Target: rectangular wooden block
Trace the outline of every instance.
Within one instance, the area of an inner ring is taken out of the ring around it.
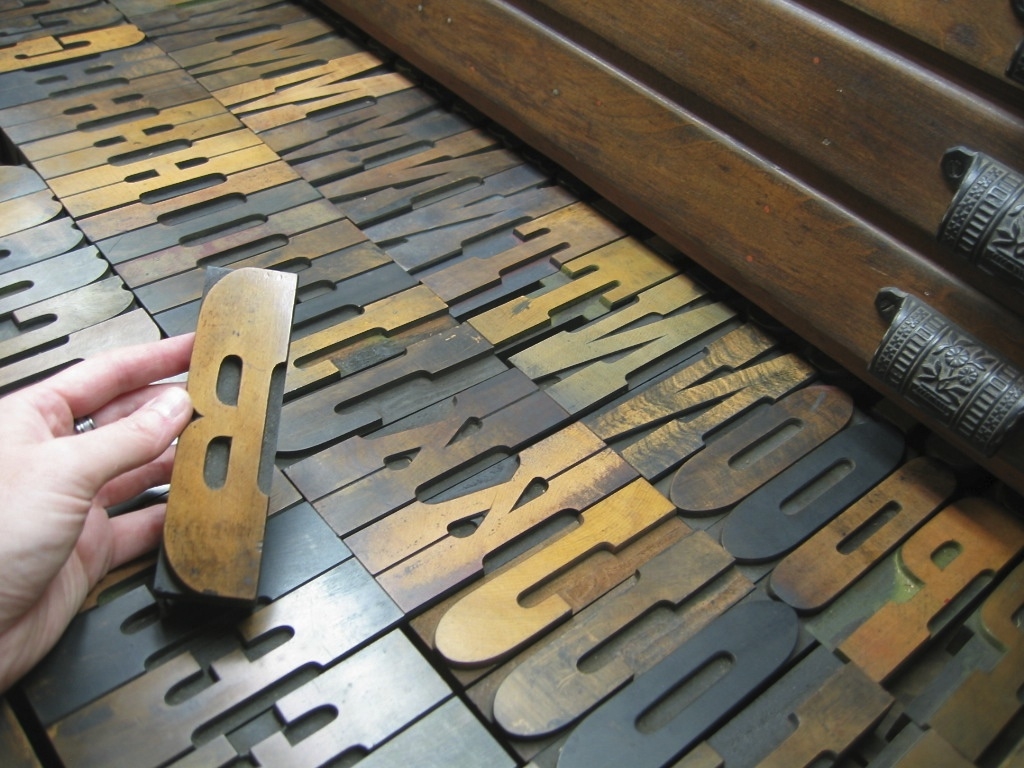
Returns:
[[[221,630],[230,614],[199,611],[179,612],[172,618],[162,615],[158,600],[152,591],[152,568],[135,577],[138,586],[121,585],[119,594],[76,616],[55,649],[20,684],[36,715],[44,725],[51,725],[97,698],[146,673],[150,662],[185,645],[197,647]],[[351,554],[308,504],[302,503],[268,517],[258,592],[260,599],[270,603],[342,562]]]
[[[520,221],[549,213],[575,201],[574,197],[563,188],[550,185],[547,177],[532,166],[523,164],[487,176],[464,191],[453,194],[439,190],[442,198],[425,207],[418,207],[378,223],[368,223],[362,216],[368,237],[387,249],[396,260],[411,272],[440,263],[462,251],[466,244],[492,236],[508,229]],[[353,201],[340,203],[348,212],[361,203]]]
[[[378,433],[351,438],[286,468],[287,475],[308,498],[318,499],[317,509],[340,535],[348,534],[398,509],[424,494],[424,499],[459,481],[459,471],[473,475],[557,428],[568,419],[564,411],[542,393],[529,380],[513,369],[469,388],[453,398],[397,422]]]
[[[567,516],[576,515],[636,478],[636,472],[607,448],[590,431],[579,425],[572,425],[522,450],[518,455],[505,461],[516,464],[511,477],[498,484],[478,488],[474,482],[469,493],[460,494],[457,487],[442,500],[427,502],[416,501],[346,538],[346,542],[400,606],[410,613],[481,575],[488,564],[516,542]]]
[[[329,61],[322,65],[269,76],[213,91],[213,96],[227,107],[251,129],[259,133],[295,122],[306,121],[321,112],[340,111],[364,101],[372,101],[391,93],[412,88],[414,83],[396,72],[374,72],[384,64],[379,58],[368,52],[360,52]]]
[[[355,559],[350,559],[242,620],[234,633],[224,633],[219,654],[214,643],[208,649],[212,656],[181,654],[50,726],[47,733],[66,766],[158,766],[193,749],[192,732],[232,711],[299,670],[324,668],[392,627],[401,614]],[[264,653],[251,656],[261,643],[269,644]],[[125,726],[130,722],[134,738],[125,739]]]
[[[400,341],[378,345],[364,367],[349,366],[340,380],[289,400],[282,409],[278,449],[281,454],[299,454],[323,448],[341,440],[388,425],[421,409],[456,395],[465,389],[499,374],[508,367],[493,355],[493,348],[469,327],[462,325],[403,345]]]

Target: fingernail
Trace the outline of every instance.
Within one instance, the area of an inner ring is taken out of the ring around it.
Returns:
[[[180,387],[169,387],[163,391],[147,405],[165,419],[170,420],[180,416],[186,409],[191,412],[191,400],[185,389]]]

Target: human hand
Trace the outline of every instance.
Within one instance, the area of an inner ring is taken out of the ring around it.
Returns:
[[[0,399],[0,628],[0,692],[5,691],[52,648],[80,607],[91,588],[112,568],[137,557],[157,546],[164,518],[164,504],[109,518],[106,508],[130,499],[145,490],[169,481],[174,455],[172,443],[188,423],[193,410],[187,393],[179,384],[150,384],[187,370],[195,336],[189,334],[150,344],[120,349],[75,365],[45,380]],[[74,431],[75,420],[91,415],[96,428],[79,434]]]

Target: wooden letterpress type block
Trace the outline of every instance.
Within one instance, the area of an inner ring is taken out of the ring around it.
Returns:
[[[126,215],[118,217],[121,209],[94,218],[119,217],[127,227],[124,232],[100,240],[98,246],[117,269],[124,271],[135,287],[172,274],[176,271],[197,266],[209,255],[203,252],[203,245],[230,235],[238,236],[253,228],[259,229],[274,214],[321,200],[309,185],[297,179],[277,186],[275,178],[267,178],[267,188],[238,193],[232,180],[254,171],[248,171],[230,177],[225,183],[206,190],[205,198],[188,205],[184,199],[175,210],[158,214],[155,221],[132,231],[131,226],[141,222]],[[196,258],[190,260],[187,253],[193,249],[199,251]],[[93,232],[93,218],[88,218],[87,225]],[[276,163],[266,169],[276,168],[283,164]],[[186,255],[174,256],[177,251],[184,251]]]
[[[118,264],[116,268],[127,284],[136,288],[203,267],[212,266],[228,267],[244,259],[266,252],[287,248],[293,239],[304,233],[312,233],[322,229],[322,236],[308,235],[311,240],[301,251],[314,256],[364,241],[366,237],[346,220],[341,218],[330,203],[320,198],[306,203],[265,214],[254,206],[247,205],[241,210],[234,211],[236,216],[198,237],[183,236],[176,244]]]
[[[351,52],[351,44],[337,34],[336,30],[323,20],[309,16],[299,21],[279,27],[268,28],[260,16],[254,14],[247,29],[224,37],[173,52],[174,59],[211,92],[246,81],[259,79],[267,74],[319,64]]]
[[[123,346],[158,341],[161,337],[160,330],[144,310],[138,309],[118,315],[78,331],[68,333],[65,342],[56,347],[44,349],[0,367],[0,392],[4,392],[56,372],[63,368],[107,350]]]
[[[980,610],[981,631],[978,636],[1001,651],[1000,659],[990,668],[974,670],[929,719],[931,727],[959,752],[971,760],[980,761],[990,747],[1017,719],[1023,707],[1019,693],[1024,685],[1024,637],[1018,620],[1024,603],[1024,566],[1018,566],[1009,573],[986,599]]]
[[[595,578],[591,580],[592,591],[574,606],[558,591],[546,594],[542,586],[561,572],[596,552],[617,552],[674,513],[673,506],[643,479],[638,479],[580,512],[581,521],[579,525],[526,557],[503,568],[466,592],[443,613],[434,632],[434,645],[447,661],[457,666],[486,666],[506,659],[513,653],[570,616],[584,604],[595,599],[631,573],[635,568],[603,584]],[[595,576],[609,569],[599,568]]]
[[[333,711],[335,717],[319,728],[301,737],[278,731],[246,748],[244,741],[236,747],[243,755],[250,754],[262,765],[324,765],[341,756],[355,752],[371,755],[397,732],[403,730],[451,695],[451,691],[426,660],[398,630],[382,637],[275,702],[273,710],[287,731],[317,712]],[[211,741],[195,754],[217,747]],[[239,742],[239,735],[233,735],[233,741]],[[227,741],[227,737],[219,737],[217,741]]]
[[[845,510],[776,565],[770,577],[770,590],[779,598],[801,611],[815,611],[824,607],[896,547],[951,497],[956,485],[954,476],[940,464],[928,458],[920,457],[908,462]]]
[[[132,103],[136,114],[106,116],[90,112],[90,120],[80,123],[77,131],[25,144],[21,147],[43,178],[51,179],[105,165],[123,165],[137,158],[154,156],[190,145],[192,142],[242,128],[241,123],[212,98],[204,99],[159,110]]]
[[[387,768],[400,765],[415,765],[419,768],[449,768],[455,765],[485,765],[489,768],[512,768],[516,763],[459,698],[452,698],[362,760],[362,768]]]
[[[840,758],[885,715],[894,700],[881,686],[867,678],[855,665],[844,664],[826,649],[819,646],[708,739],[705,744],[717,754],[726,768],[746,765],[779,768],[813,764],[816,758],[824,754]],[[690,765],[685,757],[682,765]]]
[[[252,236],[252,241],[200,260],[203,267],[224,263],[235,269],[247,268],[272,269],[294,273],[298,280],[297,295],[301,296],[304,291],[319,296],[338,290],[336,285],[357,272],[388,263],[383,253],[366,243],[344,246],[349,239],[360,234],[345,220],[341,219],[307,231],[289,234],[269,234],[265,237]],[[197,301],[201,295],[204,269],[198,267],[138,288],[135,293],[140,302],[152,311],[158,313]],[[292,321],[301,324],[300,317]]]
[[[286,468],[286,473],[307,498],[320,500],[314,505],[340,535],[346,535],[414,501],[423,492],[426,498],[458,482],[460,471],[474,474],[552,431],[568,420],[567,414],[518,371],[510,370],[468,389],[453,398],[393,424],[381,433],[351,438]]]
[[[383,61],[369,52],[359,52],[351,55],[333,59],[325,64],[265,77],[214,91],[212,95],[229,109],[251,129],[259,133],[295,122],[306,121],[322,111],[340,110],[366,100],[373,100],[397,91],[413,88],[413,83],[400,74],[392,72],[368,74],[382,67]]]
[[[245,128],[194,142],[191,146],[162,154],[154,158],[140,159],[122,166],[104,166],[62,176],[50,181],[51,186],[69,212],[76,217],[84,217],[136,202],[169,197],[218,183],[223,176],[269,163],[277,159],[272,152],[261,144],[256,136]]]
[[[300,204],[316,198],[285,163],[276,159],[264,165],[238,171],[230,175],[213,179],[191,191],[183,191],[166,199],[149,199],[82,219],[81,227],[114,264],[174,244],[181,237],[187,237],[195,232],[195,221],[208,216],[215,226],[234,217],[241,217],[246,206],[252,204],[259,216],[270,198],[271,210]],[[123,247],[117,241],[122,238],[126,241]],[[143,229],[147,230],[146,236],[138,233]],[[277,189],[286,185],[288,191]]]
[[[251,602],[257,594],[266,516],[269,504],[278,415],[282,397],[295,285],[295,276],[272,271],[248,269],[215,274],[204,299],[187,383],[196,415],[179,437],[165,521],[162,553],[167,579],[158,578],[157,590],[182,597]]]
[[[46,222],[15,232],[0,234],[0,251],[7,253],[0,261],[0,275],[16,269],[37,263],[74,249],[83,244],[83,235],[71,217],[59,217]]]
[[[447,259],[460,253],[466,244],[500,233],[522,220],[546,214],[574,202],[574,198],[561,187],[551,185],[549,179],[530,165],[520,164],[479,179],[470,189],[452,194],[439,189],[432,203],[366,226],[367,237],[385,247],[395,260],[411,272],[443,263]],[[358,203],[353,201],[340,203],[348,212]]]
[[[259,26],[290,24],[309,18],[309,11],[297,5],[266,0],[245,3],[234,0],[205,1],[200,3],[180,2],[167,3],[148,0],[118,0],[118,5],[133,22],[147,33],[147,37],[158,42],[164,50],[170,52],[212,42],[221,37],[246,33]]]
[[[798,646],[799,624],[795,613],[787,605],[767,600],[750,600],[734,606],[653,667],[590,713],[571,733],[562,748],[559,765],[568,768],[575,766],[663,766],[683,755],[788,665]],[[671,695],[685,684],[697,689],[680,705],[673,707]]]
[[[732,558],[704,532],[692,532],[678,520],[668,522],[678,529],[678,539],[638,568],[635,575],[580,611],[562,627],[514,659],[475,687],[490,692],[494,722],[514,738],[535,739],[565,729],[642,673],[654,666],[751,590],[754,585],[734,568]],[[481,694],[471,688],[474,700]]]
[[[478,488],[476,482],[468,493],[455,495],[457,488],[442,499],[425,502],[417,500],[348,537],[346,542],[405,612],[412,612],[484,573],[484,563],[508,546],[556,517],[580,513],[637,477],[636,472],[581,425],[572,425],[522,450],[516,458],[512,476],[503,482]],[[459,530],[459,525],[468,525],[468,531]]]
[[[635,301],[574,331],[563,331],[513,356],[510,361],[536,381],[549,380],[546,392],[571,413],[581,413],[626,392],[633,385],[654,375],[650,369],[667,358],[689,356],[685,350],[703,336],[726,324],[734,317],[734,312],[722,303],[697,303],[706,292],[685,276],[679,275],[659,283],[638,295]]]
[[[231,615],[223,613],[214,616],[202,611],[180,612],[172,616],[162,614],[158,600],[147,585],[151,579],[146,575],[146,581],[76,616],[56,647],[20,684],[25,695],[42,724],[49,726],[99,697],[144,674],[152,661],[193,638],[200,638],[222,630]],[[273,601],[337,565],[351,554],[308,504],[300,504],[268,517],[258,592],[260,601]]]
[[[94,54],[129,47],[143,41],[145,35],[137,28],[126,24],[102,29],[56,36],[38,37],[23,40],[11,46],[0,49],[0,73],[70,61]]]
[[[774,342],[749,325],[744,325],[709,343],[693,362],[672,375],[645,388],[607,410],[584,419],[585,423],[606,441],[612,443],[641,474],[653,482],[705,447],[704,436],[758,404],[780,398],[811,380],[815,371],[795,355],[786,355],[744,367],[749,362],[773,348]],[[715,378],[710,377],[721,371],[731,371]]]
[[[100,279],[107,273],[109,266],[92,245],[53,257],[45,261],[0,274],[0,316],[7,315],[16,310],[86,285]]]
[[[143,43],[132,47],[98,54],[92,57],[88,68],[74,61],[6,73],[0,83],[0,124],[13,142],[21,142],[30,138],[16,133],[14,127],[29,121],[40,120],[39,109],[50,110],[47,114],[54,118],[64,109],[61,99],[72,94],[122,85],[127,80],[137,80],[161,72],[180,71],[174,61],[157,46],[150,43]],[[70,124],[75,125],[82,117],[73,114]]]
[[[38,351],[41,347],[65,340],[68,335],[116,316],[131,305],[133,297],[117,276],[108,278],[16,310],[8,317],[0,321],[0,364],[8,364],[26,353]]]
[[[216,642],[208,648],[213,657],[203,663],[190,653],[179,655],[48,727],[48,733],[60,757],[68,767],[100,765],[139,768],[161,765],[192,750],[192,734],[202,726],[215,727],[225,714],[243,707],[255,696],[279,684],[302,669],[323,669],[393,626],[401,614],[355,559],[350,559],[244,619],[236,630],[246,645],[218,655]],[[125,739],[125,724],[131,723],[135,738]]]
[[[678,269],[633,238],[623,238],[569,261],[562,261],[558,283],[525,297],[517,298],[473,317],[471,323],[496,345],[506,345],[552,326],[557,315],[565,322],[575,316],[574,308],[581,312],[596,300],[600,302],[602,313],[618,308],[646,290],[677,275]],[[543,354],[543,343],[536,348],[512,359],[529,370],[538,369],[536,376],[542,375],[537,358]],[[676,300],[687,303],[700,296],[680,293]]]
[[[442,107],[436,99],[420,88],[410,88],[382,96],[358,107],[337,112],[328,111],[305,120],[262,131],[260,137],[306,178],[337,178],[359,172],[368,166],[411,150],[426,143],[431,143],[472,128],[466,120]]]
[[[76,87],[62,89],[41,100],[0,111],[0,119],[11,124],[4,129],[31,159],[40,159],[64,152],[91,146],[90,131],[105,129],[109,131],[120,122],[147,118],[158,112],[191,102],[210,101],[209,95],[184,72],[176,68],[164,71],[175,66],[170,58],[154,56],[141,62],[146,66],[137,78],[117,77],[121,68],[116,64],[98,65],[95,69],[106,74],[108,78],[93,82],[86,80]],[[54,76],[57,83],[69,78],[74,82],[82,78],[77,72],[68,77]],[[154,63],[161,62],[162,68]]]
[[[49,190],[43,190],[0,202],[0,236],[5,236],[29,230],[52,220],[62,213],[60,204]]]
[[[670,498],[685,514],[694,515],[717,512],[736,503],[784,470],[844,427],[853,415],[853,403],[849,396],[835,387],[812,385],[799,390],[758,411],[708,444],[706,448],[684,463],[672,480]]]
[[[460,318],[507,298],[557,271],[560,266],[577,257],[622,238],[625,233],[593,208],[580,201],[516,226],[487,250],[479,253],[468,244],[463,246],[461,254],[435,269],[423,271],[418,277],[450,305],[453,315]]]
[[[956,613],[964,611],[964,602],[976,596],[979,587],[1005,570],[1024,547],[1024,523],[986,500],[971,498],[959,501],[943,509],[911,535],[898,551],[898,570],[882,572],[889,580],[901,586],[894,599],[885,602],[836,645],[837,652],[860,666],[873,680],[885,681],[956,617]]]
[[[335,360],[343,358],[345,347],[374,334],[390,336],[435,318],[447,317],[446,306],[426,286],[415,286],[397,294],[366,304],[360,313],[344,322],[340,322],[297,339],[291,344],[285,393],[295,393],[315,386],[340,377],[339,367]]]
[[[79,2],[49,2],[43,0],[17,8],[5,8],[3,12],[4,34],[4,46],[32,38],[42,37],[47,31],[59,28],[64,35],[113,26],[124,21],[120,11],[114,5],[90,3],[86,0]]]
[[[507,367],[493,355],[493,348],[468,326],[463,325],[446,332],[436,333],[396,350],[394,355],[347,374],[340,380],[290,400],[282,408],[278,447],[280,454],[295,454],[313,450],[394,422],[432,404],[451,397],[465,389],[503,372]]]
[[[9,768],[41,768],[41,764],[29,740],[6,698],[0,698],[0,754],[4,755],[5,765]]]
[[[848,426],[741,501],[726,516],[721,532],[721,542],[739,561],[762,562],[780,557],[812,534],[892,472],[902,459],[905,447],[902,434],[882,422],[866,420]]]
[[[448,137],[417,153],[388,162],[351,176],[335,180],[307,177],[319,188],[322,194],[340,205],[348,217],[361,227],[411,209],[413,202],[443,195],[471,181],[475,185],[483,178],[521,164],[523,160],[514,153],[500,149],[500,142],[489,134],[475,129]]]

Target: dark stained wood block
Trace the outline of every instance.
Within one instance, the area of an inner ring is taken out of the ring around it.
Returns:
[[[630,681],[656,664],[754,587],[735,569],[730,555],[703,532],[691,532],[677,520],[668,522],[678,529],[679,539],[639,567],[635,575],[579,612],[563,626],[520,655],[470,690],[475,699],[488,690],[495,722],[513,737],[532,739],[565,729]]]
[[[846,393],[834,387],[812,385],[799,390],[758,411],[711,442],[707,448],[688,460],[673,478],[669,497],[687,515],[716,512],[738,502],[843,428],[853,414],[853,402]]]
[[[0,275],[16,269],[40,262],[66,252],[70,251],[83,244],[83,235],[71,217],[58,217],[41,224],[0,236],[0,252],[5,253],[0,258]]]
[[[238,638],[248,643],[250,654],[255,645],[270,643],[264,652],[251,660],[242,646],[220,655],[212,645],[213,658],[203,663],[190,652],[179,655],[50,726],[48,733],[65,765],[156,766],[193,749],[190,733],[241,705],[300,669],[322,669],[392,627],[401,614],[357,561],[351,559],[252,614],[237,625]],[[161,724],[145,730],[143,739],[124,739],[123,718],[139,721]]]
[[[903,457],[905,446],[902,434],[886,424],[871,419],[849,425],[742,500],[728,513],[721,529],[721,543],[739,560],[745,562],[764,562],[781,556],[795,547],[868,491],[895,469]]]
[[[461,472],[476,473],[554,430],[569,420],[565,412],[514,368],[468,389],[453,398],[393,424],[380,434],[353,437],[286,468],[287,475],[308,498],[317,499],[315,506],[339,535],[346,535],[414,501],[428,487],[438,492],[458,481],[452,477]]]
[[[152,659],[161,657],[187,641],[194,645],[232,619],[230,611],[215,616],[203,611],[188,612],[178,611],[173,617],[162,614],[158,600],[152,591],[152,576],[147,576],[144,582],[77,616],[60,642],[39,666],[20,684],[36,715],[44,725],[50,725],[95,699],[146,673]],[[303,502],[268,518],[258,592],[260,599],[270,603],[337,565],[351,553],[330,531],[311,507]]]
[[[797,649],[799,628],[795,613],[783,604],[758,599],[734,606],[687,641],[682,646],[592,712],[573,730],[561,750],[560,766],[611,766],[616,765],[663,766],[682,755],[787,667]],[[665,697],[683,682],[695,687],[693,698],[680,709],[666,706]],[[701,671],[699,682],[689,679]]]
[[[390,424],[423,408],[450,397],[505,370],[506,366],[494,356],[492,347],[469,327],[462,324],[447,332],[429,336],[403,347],[396,343],[392,354],[347,373],[340,380],[290,400],[282,409],[278,449],[280,454],[295,454],[322,448],[341,440]]]
[[[0,274],[0,316],[8,315],[16,310],[89,284],[102,278],[109,271],[109,266],[92,245],[61,254],[41,262]]]
[[[209,41],[173,51],[172,57],[210,92],[285,70],[314,66],[352,52],[352,44],[324,21],[306,14],[298,21],[280,26],[265,24],[260,13],[246,18],[238,17],[244,23],[242,28],[221,38],[214,29]]]

